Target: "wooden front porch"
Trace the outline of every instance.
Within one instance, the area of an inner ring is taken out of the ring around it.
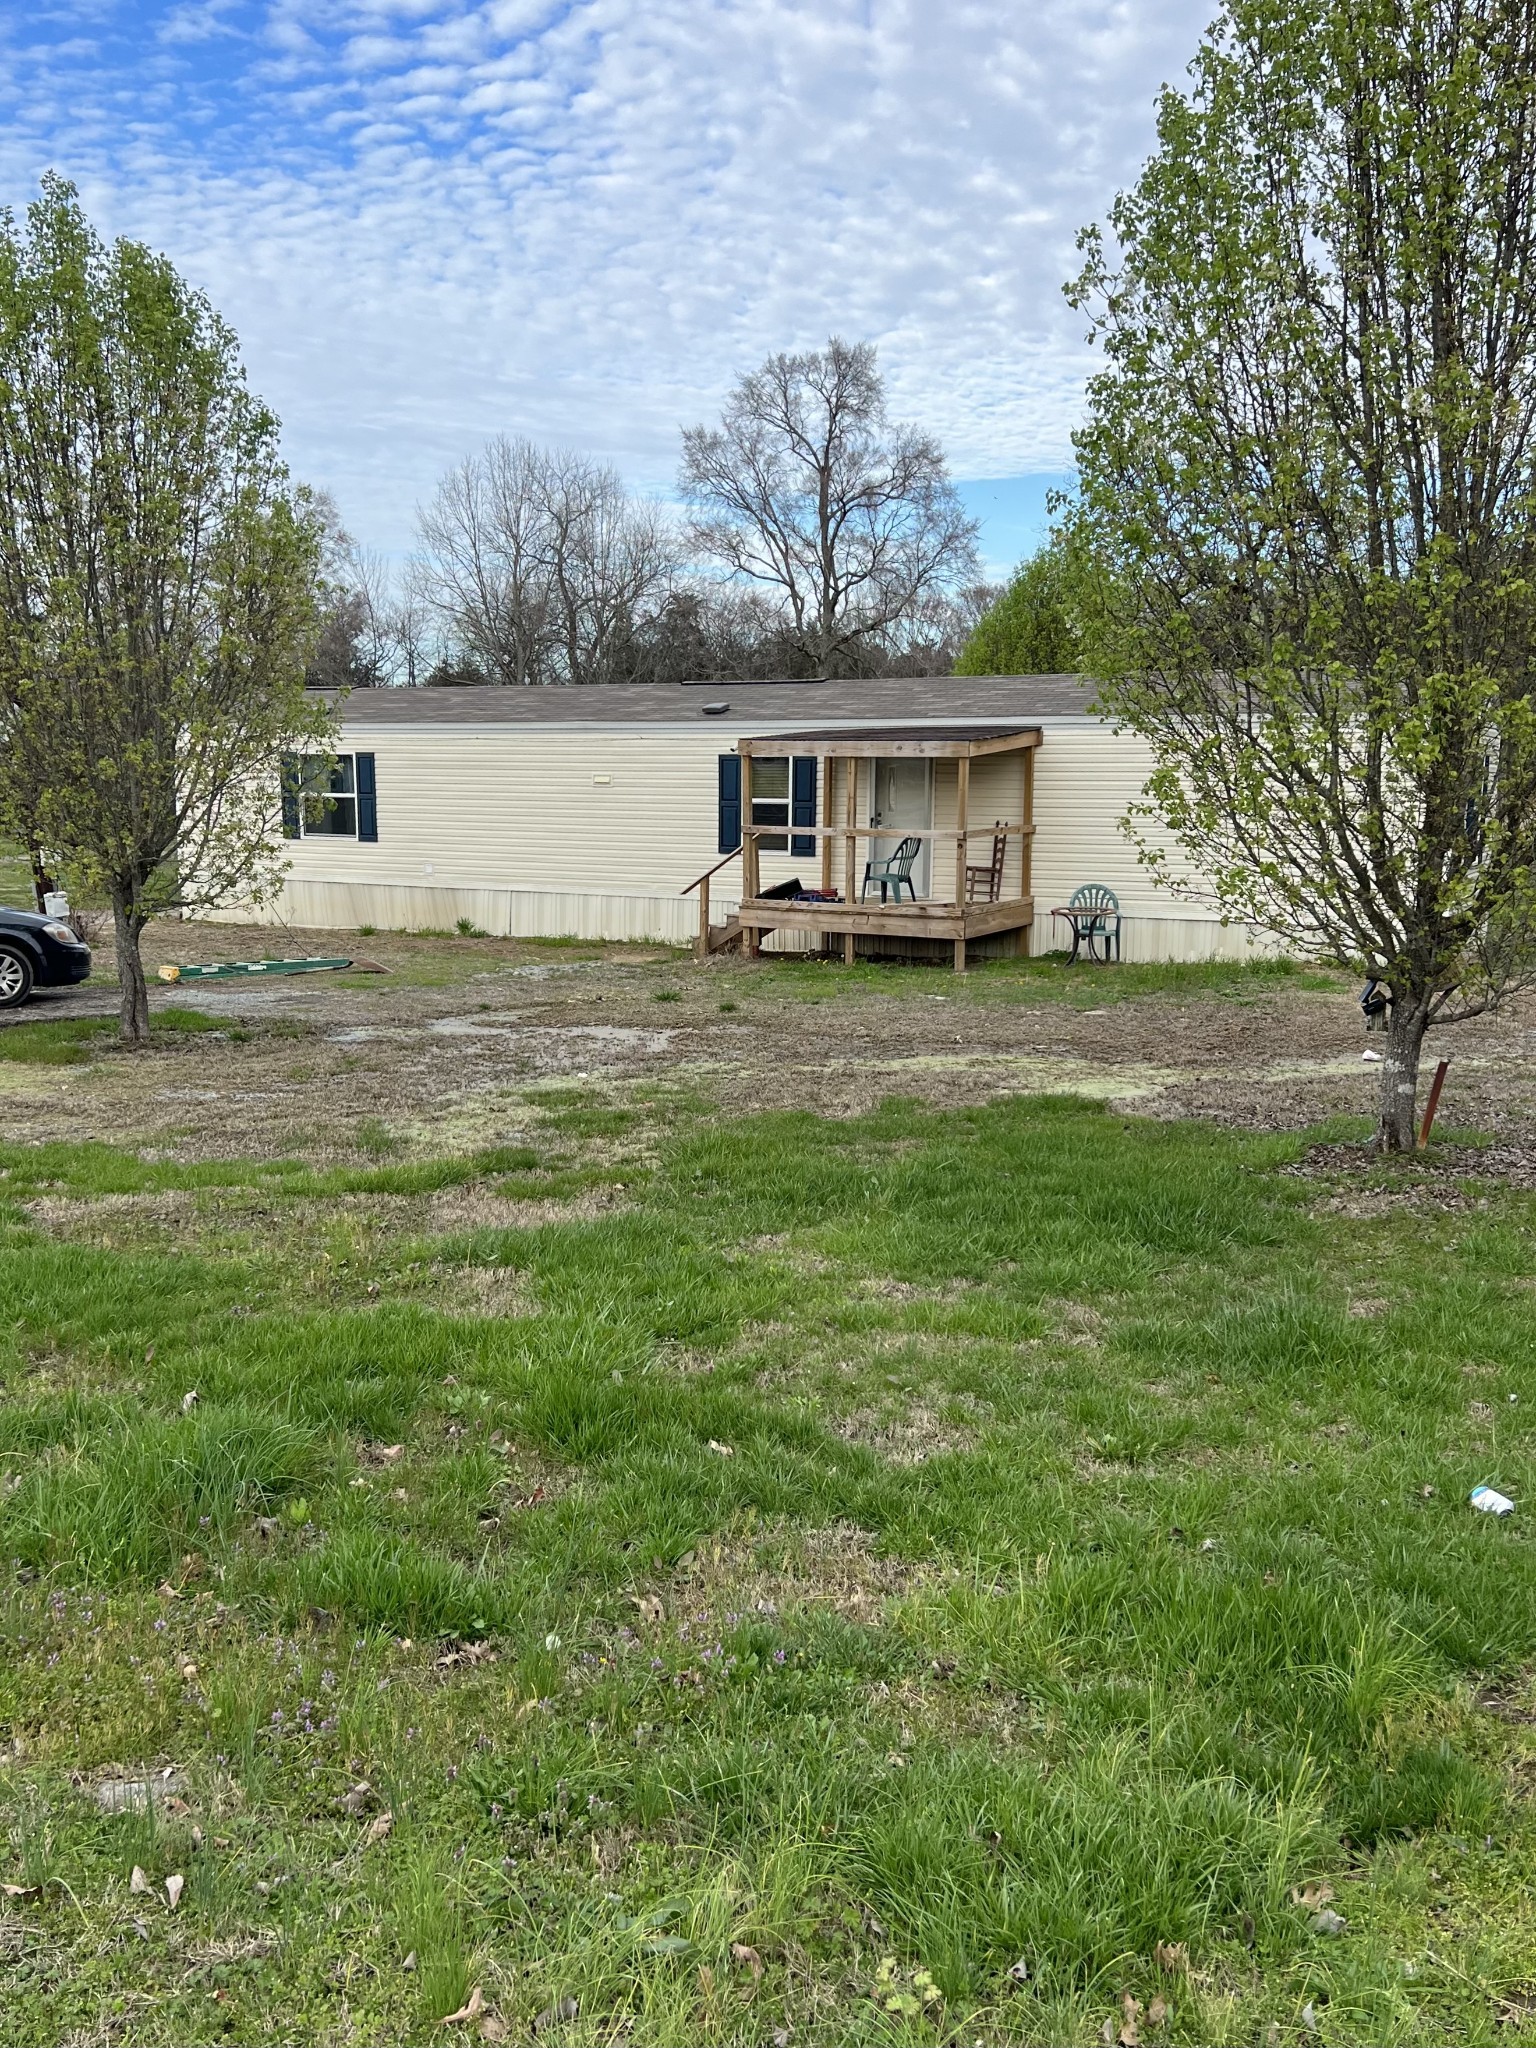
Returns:
[[[856,957],[858,937],[867,936],[953,942],[955,969],[965,971],[969,943],[1003,933],[1027,931],[1033,920],[1033,901],[1017,897],[979,906],[929,900],[902,906],[830,904],[809,905],[750,899],[742,901],[738,916],[747,952],[756,955],[765,930],[802,931],[820,935],[825,942],[841,938],[844,960],[851,965]]]
[[[965,971],[969,945],[1002,934],[1027,934],[1032,922],[1033,764],[1042,733],[1038,727],[979,729],[935,726],[778,734],[740,740],[742,895],[736,917],[723,927],[709,924],[709,876],[700,878],[700,957],[737,942],[755,957],[766,931],[793,931],[817,936],[852,964],[860,939],[897,939],[951,945],[955,969]],[[930,808],[938,775],[945,773],[944,804],[953,799],[952,823],[940,828],[869,822],[875,763],[930,762]],[[820,821],[754,818],[753,760],[786,756],[817,758]],[[921,841],[930,873],[926,892],[909,900],[868,900],[879,883],[865,881],[869,860],[882,860],[901,839]],[[816,899],[761,892],[761,850],[764,842],[817,858]],[[987,762],[988,810],[1007,808],[1013,815],[972,823],[973,764]],[[711,875],[736,857],[728,853]]]

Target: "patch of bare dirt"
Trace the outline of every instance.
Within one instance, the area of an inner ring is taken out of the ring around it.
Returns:
[[[686,1345],[674,1339],[663,1339],[657,1344],[652,1362],[661,1369],[686,1377],[708,1375],[716,1370],[717,1360],[713,1353],[700,1347]]]
[[[1321,1145],[1310,1148],[1301,1160],[1281,1170],[1290,1176],[1322,1183],[1317,1205],[1321,1212],[1366,1217],[1398,1211],[1466,1211],[1486,1207],[1493,1186],[1536,1190],[1536,1131],[1528,1134],[1516,1131],[1485,1147],[1433,1143],[1428,1151],[1393,1160],[1377,1159],[1365,1145]],[[1351,1313],[1371,1313],[1371,1309],[1356,1307]],[[1362,1183],[1365,1172],[1374,1177]]]
[[[949,1576],[937,1566],[880,1555],[872,1534],[848,1523],[836,1523],[815,1531],[790,1526],[724,1536],[704,1545],[675,1573],[663,1599],[675,1617],[719,1618],[728,1612],[784,1612],[808,1605],[826,1605],[850,1620],[878,1623],[885,1603]]]
[[[972,1448],[976,1439],[976,1428],[958,1424],[924,1402],[914,1402],[900,1409],[861,1407],[831,1424],[834,1433],[846,1441],[872,1449],[884,1462],[902,1468],[926,1463],[930,1458]]]
[[[1397,1187],[1374,1185],[1349,1190],[1341,1190],[1323,1199],[1316,1205],[1319,1213],[1339,1215],[1354,1220],[1364,1220],[1396,1213],[1473,1211],[1488,1208],[1491,1197],[1485,1194],[1480,1195],[1449,1182],[1437,1184],[1420,1180]]]
[[[20,1205],[35,1223],[65,1236],[91,1231],[114,1219],[130,1219],[136,1223],[180,1225],[198,1203],[200,1191],[191,1189],[102,1194],[87,1198],[47,1195],[34,1198]]]
[[[522,1274],[512,1267],[464,1264],[451,1266],[436,1262],[427,1270],[433,1282],[432,1304],[438,1309],[451,1316],[497,1319],[538,1316],[541,1307]]]
[[[468,1186],[441,1190],[429,1199],[426,1226],[433,1235],[449,1235],[486,1229],[532,1228],[555,1223],[586,1222],[611,1215],[629,1206],[627,1195],[614,1187],[599,1185],[572,1197],[546,1200],[500,1197],[493,1187]]]
[[[195,1006],[227,1027],[229,1036],[164,1034],[145,1055],[105,1048],[84,1067],[60,1070],[0,1064],[0,1101],[13,1142],[73,1136],[141,1146],[169,1158],[301,1156],[319,1163],[365,1164],[357,1127],[374,1118],[424,1151],[558,1141],[539,1113],[544,1093],[568,1086],[621,1105],[637,1090],[680,1087],[713,1100],[722,1116],[768,1108],[854,1116],[896,1093],[942,1107],[1043,1090],[1080,1091],[1139,1114],[1200,1117],[1249,1130],[1296,1129],[1337,1114],[1373,1115],[1379,1070],[1360,1059],[1364,1041],[1352,989],[1309,990],[1281,979],[1206,993],[1113,999],[1113,970],[1100,970],[1108,1002],[1090,1010],[990,972],[959,982],[942,969],[894,966],[875,975],[720,958],[703,967],[656,947],[544,947],[531,942],[416,938],[170,924],[150,928],[148,960],[324,952],[355,943],[391,971],[353,984],[320,974],[261,984],[154,990],[153,1005]],[[1491,1149],[1457,1163],[1458,1173],[1536,1186],[1536,998],[1443,1035],[1453,1061],[1439,1120],[1493,1134]],[[86,989],[51,995],[0,1025],[112,1010],[109,948]]]
[[[897,1305],[924,1303],[952,1303],[973,1290],[973,1283],[958,1278],[940,1287],[927,1287],[883,1275],[870,1275],[858,1282],[858,1292],[873,1299]]]
[[[1086,1349],[1097,1349],[1101,1341],[1101,1333],[1108,1322],[1105,1313],[1091,1304],[1079,1301],[1053,1298],[1041,1303],[1042,1311],[1053,1318],[1060,1341]]]

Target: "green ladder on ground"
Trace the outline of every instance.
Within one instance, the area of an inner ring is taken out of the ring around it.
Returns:
[[[164,965],[157,970],[161,981],[176,983],[190,981],[293,974],[349,968],[354,962],[348,957],[313,956],[309,957],[221,963],[205,965]]]

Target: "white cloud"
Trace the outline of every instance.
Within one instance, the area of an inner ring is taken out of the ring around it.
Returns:
[[[46,27],[14,28],[0,52],[0,179],[18,202],[50,163],[73,176],[103,226],[150,239],[207,289],[241,334],[253,383],[281,412],[295,469],[332,487],[359,535],[392,550],[408,543],[413,506],[448,462],[503,428],[604,451],[637,483],[667,487],[680,425],[711,414],[735,374],[775,348],[817,344],[831,331],[878,340],[898,408],[941,434],[959,474],[990,478],[1062,467],[1088,360],[1061,291],[1078,225],[1099,215],[1150,145],[1155,92],[1191,55],[1204,16],[1182,0],[1022,8],[1013,0],[814,0],[492,0],[481,6],[430,0],[179,0],[152,31],[141,5],[60,6]]]

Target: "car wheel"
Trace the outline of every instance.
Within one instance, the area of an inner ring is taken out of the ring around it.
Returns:
[[[34,983],[34,970],[26,954],[17,947],[0,942],[0,1009],[18,1006],[27,1000],[32,991]]]

